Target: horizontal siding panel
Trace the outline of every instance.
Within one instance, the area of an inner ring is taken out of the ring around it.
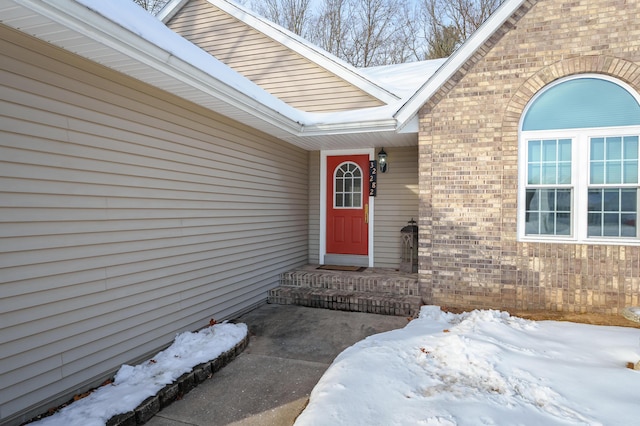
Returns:
[[[385,149],[388,153],[389,172],[378,175],[378,191],[375,200],[375,224],[376,228],[374,246],[375,266],[381,267],[398,268],[400,264],[402,251],[401,236],[401,230],[412,217],[417,221],[419,204],[418,197],[418,151],[417,147]]]
[[[0,376],[0,423],[12,415],[45,409],[52,401],[68,397],[98,383],[123,363],[131,363],[169,344],[177,332],[201,328],[210,318],[223,319],[231,317],[266,299],[267,290],[277,285],[279,273],[308,261],[308,155],[305,151],[199,107],[0,26],[0,129],[0,341],[3,367]]]
[[[380,106],[384,104],[370,95],[276,41],[241,22],[207,2],[200,0],[190,0],[167,24],[171,29],[198,46],[277,97],[299,109],[312,112],[333,112],[356,108]],[[280,78],[287,75],[288,85],[274,84],[270,80]],[[316,98],[322,95],[333,96],[333,102],[319,102]],[[320,93],[310,91],[318,83],[326,87],[325,91]],[[351,99],[346,104],[342,99]],[[315,82],[310,86],[309,81]]]
[[[321,207],[320,192],[320,151],[312,151],[309,157],[309,260],[308,262],[312,264],[320,264],[320,225],[320,211]]]

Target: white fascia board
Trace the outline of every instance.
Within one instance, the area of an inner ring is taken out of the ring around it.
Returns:
[[[250,26],[281,44],[312,61],[383,102],[387,104],[397,102],[400,98],[386,89],[380,86],[361,73],[354,67],[327,52],[323,51],[297,35],[274,23],[270,22],[235,4],[226,0],[206,0],[210,3],[244,23]]]
[[[303,126],[300,136],[319,136],[326,135],[380,132],[395,132],[397,128],[397,121],[394,119],[379,119],[381,120],[339,123],[333,124],[323,124],[321,123]]]
[[[40,0],[14,0],[18,3],[43,16],[115,50],[135,59],[141,63],[160,71],[173,78],[225,102],[230,105],[293,134],[301,133],[302,125],[295,117],[300,114],[280,100],[283,111],[291,110],[293,117],[289,117],[263,103],[257,98],[246,93],[239,88],[230,85],[195,66],[177,57],[168,51],[151,42],[146,40],[113,21],[74,1]],[[246,84],[255,85],[246,79]]]
[[[427,81],[394,115],[400,124],[400,129],[416,115],[421,107],[427,102],[430,97],[434,95],[483,44],[505,23],[520,6],[525,0],[507,0],[493,13],[445,63],[435,74],[430,77]]]
[[[158,13],[156,16],[159,20],[166,24],[189,0],[170,0]]]

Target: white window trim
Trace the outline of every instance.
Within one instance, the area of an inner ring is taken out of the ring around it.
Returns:
[[[587,237],[588,222],[589,153],[589,138],[594,137],[617,136],[640,135],[640,126],[624,126],[622,127],[590,128],[577,129],[521,131],[519,135],[517,232],[518,241],[529,242],[543,242],[585,244],[640,246],[640,237]],[[528,153],[527,146],[527,141],[542,139],[572,139],[572,214],[571,235],[567,236],[545,235],[525,235],[527,160]],[[640,205],[640,196],[636,202]],[[640,219],[640,209],[638,209],[638,216]]]

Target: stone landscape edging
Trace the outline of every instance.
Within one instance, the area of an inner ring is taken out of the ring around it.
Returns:
[[[210,361],[197,365],[189,372],[185,373],[173,382],[160,390],[157,394],[146,399],[133,410],[128,412],[119,414],[112,417],[107,421],[106,426],[135,426],[144,424],[160,411],[181,398],[201,383],[210,378],[218,371],[229,363],[242,353],[249,343],[249,335],[248,331],[244,338],[232,348]]]

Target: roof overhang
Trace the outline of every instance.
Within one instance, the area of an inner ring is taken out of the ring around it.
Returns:
[[[0,0],[0,22],[28,34],[192,102],[203,107],[308,150],[335,148],[337,143],[342,148],[360,148],[378,146],[405,146],[418,144],[416,133],[403,134],[397,133],[398,123],[391,111],[380,111],[385,107],[373,108],[378,113],[366,114],[310,114],[301,112],[269,94],[207,53],[170,30],[158,20],[128,0],[105,2],[96,7],[100,0]],[[149,34],[141,34],[135,31],[143,27]]]

